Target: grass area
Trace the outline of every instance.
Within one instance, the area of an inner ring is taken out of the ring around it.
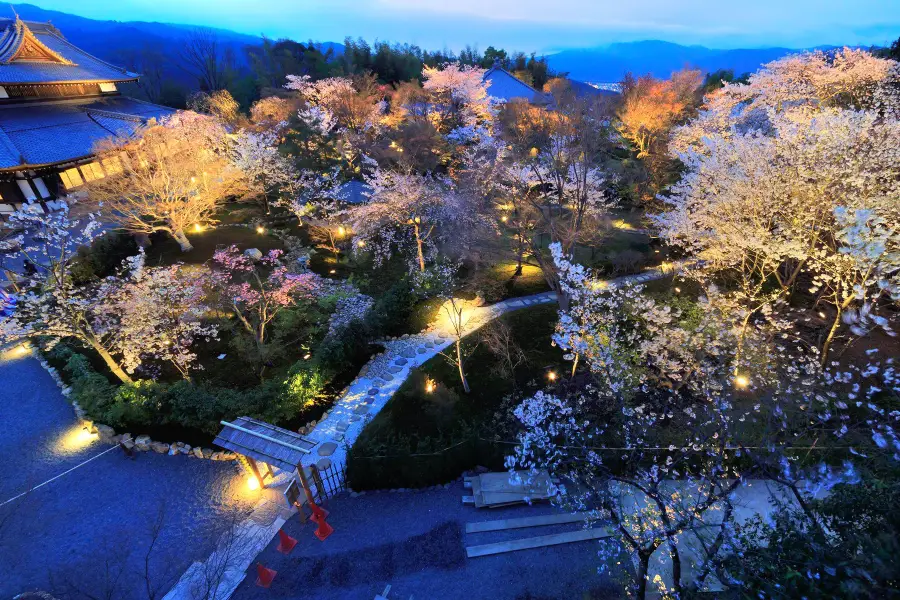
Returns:
[[[555,305],[542,305],[519,310],[503,316],[498,321],[509,327],[514,341],[522,350],[526,359],[514,372],[512,377],[505,377],[496,370],[500,360],[483,342],[476,347],[466,362],[466,373],[471,389],[469,395],[464,392],[456,367],[440,354],[428,361],[417,370],[421,376],[411,376],[398,390],[393,397],[366,429],[360,439],[368,441],[391,436],[397,433],[415,437],[432,436],[451,431],[464,423],[475,425],[487,423],[508,395],[517,390],[523,391],[542,386],[547,382],[547,372],[564,370],[567,364],[560,349],[551,345],[551,337],[555,327],[557,317]],[[435,391],[429,394],[422,383],[424,376],[435,382]],[[468,345],[473,346],[481,334],[477,332],[465,338]]]
[[[179,262],[187,264],[201,264],[210,260],[217,249],[235,245],[242,251],[251,248],[256,248],[265,253],[273,249],[284,249],[284,245],[277,237],[264,233],[260,234],[251,228],[236,226],[223,226],[198,232],[192,230],[186,235],[193,246],[192,251],[182,252],[176,241],[169,236],[153,236],[153,243],[147,250],[147,264],[152,266],[161,265],[169,265]]]
[[[475,436],[487,437],[498,433],[497,420],[508,422],[513,395],[527,394],[545,386],[549,381],[548,373],[561,373],[570,366],[560,349],[550,344],[557,318],[555,305],[540,305],[509,313],[496,321],[509,328],[511,339],[522,351],[525,360],[510,374],[497,370],[502,361],[485,343],[478,343],[484,330],[468,336],[466,341],[470,347],[477,345],[466,362],[466,373],[471,389],[469,394],[464,393],[456,367],[439,354],[414,371],[375,418],[367,425],[351,451],[348,475],[353,489],[370,489],[388,487],[414,487],[444,482],[479,464],[493,464],[502,459],[494,447],[483,446]],[[410,453],[434,453],[453,446],[451,453],[439,452],[437,456],[410,456]],[[427,381],[435,382],[433,390],[427,392]]]

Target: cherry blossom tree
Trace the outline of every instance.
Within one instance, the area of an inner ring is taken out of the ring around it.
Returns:
[[[126,371],[132,375],[149,358],[170,364],[186,379],[190,379],[190,371],[203,366],[197,364],[197,356],[192,347],[197,339],[211,339],[217,336],[217,326],[206,320],[209,309],[205,302],[204,284],[207,278],[204,268],[190,268],[180,264],[164,267],[149,268],[145,266],[145,254],[141,253],[129,261],[127,276],[108,298],[98,316],[98,325],[109,338],[111,348],[123,357],[122,362]]]
[[[240,251],[235,245],[215,252],[213,259],[211,282],[220,295],[222,303],[232,312],[243,329],[252,336],[260,356],[265,356],[268,339],[268,326],[282,310],[297,303],[301,299],[313,299],[321,286],[318,276],[311,273],[292,274],[280,261],[281,250],[272,250],[257,261]]]
[[[579,357],[587,373],[524,400],[515,412],[523,428],[515,454],[508,459],[508,467],[527,470],[526,479],[544,467],[560,479],[557,501],[569,509],[587,512],[588,523],[603,522],[612,541],[601,549],[602,569],[625,547],[635,557],[636,573],[630,589],[641,599],[651,592],[673,595],[701,591],[714,578],[726,586],[739,586],[725,567],[725,558],[739,551],[735,527],[740,488],[751,480],[766,480],[798,506],[813,536],[828,535],[807,503],[809,496],[858,479],[858,459],[876,451],[900,460],[896,414],[885,411],[874,399],[887,390],[896,397],[900,384],[892,365],[878,361],[856,368],[821,368],[816,351],[797,341],[795,324],[770,311],[756,317],[748,331],[741,332],[741,302],[710,285],[693,310],[686,311],[649,298],[637,287],[606,287],[584,268],[569,262],[558,245],[552,247],[562,283],[572,300],[569,310],[562,311],[554,340],[574,363]],[[837,445],[847,457],[839,467],[801,460],[817,443]],[[672,581],[651,577],[651,557],[658,551],[670,555]],[[740,337],[751,337],[750,351],[739,352]]]
[[[871,293],[858,291],[857,281],[868,281],[868,267],[852,260],[839,215],[866,211],[867,218],[896,223],[900,215],[895,199],[900,192],[900,123],[895,112],[868,95],[893,81],[894,66],[864,53],[845,50],[829,62],[821,54],[809,54],[774,62],[744,85],[728,86],[709,98],[699,118],[674,133],[672,147],[685,149],[678,155],[687,170],[665,199],[670,209],[654,218],[665,240],[702,260],[696,277],[728,277],[735,283],[748,310],[747,319],[766,306],[790,294],[801,284],[817,295],[816,302],[832,305],[832,326],[821,342],[823,363],[847,311],[872,310]],[[882,275],[869,283],[886,282],[892,249],[891,237],[879,233],[872,246]],[[865,110],[844,106],[849,102],[870,107]]]
[[[104,219],[132,233],[146,235],[164,231],[175,239],[184,252],[193,249],[185,233],[194,224],[214,222],[216,213],[227,198],[240,192],[243,185],[243,174],[229,162],[225,154],[225,129],[217,120],[192,113],[179,113],[163,123],[145,128],[137,138],[102,144],[96,149],[109,172],[107,176],[90,182],[86,188],[90,202],[101,211]]]
[[[298,186],[298,181],[292,161],[279,150],[280,135],[274,130],[255,131],[243,130],[236,134],[229,147],[231,161],[235,168],[241,172],[248,182],[249,191],[261,199],[267,213],[270,213],[270,198],[282,193],[292,197]]]
[[[288,75],[286,88],[298,92],[307,104],[307,108],[301,111],[301,117],[317,121],[328,132],[334,128],[360,133],[375,126],[386,108],[382,92],[375,83],[374,77],[368,76],[352,78],[342,77],[335,77],[314,81],[307,75]]]
[[[424,66],[422,74],[423,83],[422,87],[428,96],[429,118],[440,133],[449,133],[458,128],[476,128],[480,126],[490,126],[496,112],[487,90],[487,82],[483,81],[485,70],[477,67],[451,63],[438,67]]]
[[[35,265],[36,272],[23,287],[15,310],[0,321],[0,339],[5,343],[26,339],[47,338],[55,342],[72,337],[94,350],[103,360],[112,373],[123,382],[130,383],[131,379],[113,354],[109,332],[97,319],[107,310],[107,305],[119,286],[115,278],[80,286],[73,282],[72,269],[78,248],[89,244],[103,232],[95,215],[89,214],[81,219],[70,218],[68,206],[60,211],[44,215],[21,211],[10,216],[10,223],[27,232],[2,241],[2,250],[17,254]]]
[[[733,135],[741,135],[751,131],[768,132],[769,117],[791,109],[816,112],[829,108],[850,109],[894,113],[900,110],[900,95],[897,84],[900,79],[900,63],[887,59],[875,57],[867,51],[844,48],[831,55],[820,51],[789,56],[769,63],[750,77],[747,84],[729,83],[706,98],[697,118],[675,129],[670,142],[670,152],[679,155],[691,149],[702,151],[705,137],[716,134],[727,139]]]
[[[479,218],[471,209],[468,197],[455,192],[451,183],[429,174],[423,175],[389,170],[370,165],[374,169],[365,178],[370,190],[367,202],[348,208],[348,218],[355,234],[355,247],[373,253],[377,265],[381,264],[397,252],[413,257],[411,271],[426,272],[427,263],[434,261],[441,243],[449,243],[451,237],[462,239]]]

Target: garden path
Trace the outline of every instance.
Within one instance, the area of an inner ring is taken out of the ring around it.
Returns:
[[[318,443],[302,462],[306,466],[328,460],[322,463],[344,467],[348,448],[355,442],[369,419],[375,416],[387,403],[413,370],[452,345],[456,336],[448,311],[442,306],[439,318],[426,330],[416,334],[382,342],[386,350],[372,359],[362,370],[329,412],[305,437]],[[522,297],[510,298],[494,304],[475,307],[467,302],[460,320],[467,336],[494,319],[506,313],[530,306],[551,303],[557,301],[553,291]],[[673,273],[673,269],[656,269],[608,280],[605,284],[612,288],[627,284],[638,284],[665,277]]]
[[[381,410],[413,370],[451,345],[455,334],[447,312],[440,318],[422,333],[382,342],[386,350],[368,362],[328,414],[306,437],[318,443],[301,463],[305,466],[318,463],[324,468],[323,459],[339,467],[337,474],[342,476],[347,450],[359,436],[367,421]],[[205,572],[222,571],[216,596],[217,600],[228,600],[241,583],[247,588],[246,575],[255,558],[263,552],[289,517],[284,511],[273,511],[261,504],[255,514],[241,524],[239,538],[223,536],[216,549],[206,561],[194,563],[162,600],[190,600],[198,583],[202,583]],[[475,307],[468,302],[460,319],[467,335],[505,313],[531,306],[551,303],[557,299],[552,291],[528,296],[508,299],[491,305]],[[629,283],[642,283],[670,275],[674,271],[668,269],[651,271],[606,281],[610,288]],[[282,473],[279,482],[267,485],[267,491],[282,491],[285,481]],[[333,486],[343,482],[326,479],[326,485]],[[266,518],[259,518],[259,508],[265,508]],[[227,549],[223,557],[223,544]]]

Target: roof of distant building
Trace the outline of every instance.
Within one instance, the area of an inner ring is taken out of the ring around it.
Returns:
[[[56,164],[90,156],[96,143],[104,139],[131,135],[140,127],[153,119],[160,119],[175,112],[173,109],[122,96],[111,96],[0,106],[0,169],[7,169]]]
[[[28,22],[17,19],[0,19],[0,85],[21,84],[96,82],[119,82],[136,80],[139,75],[101,60],[69,43],[51,23]]]
[[[488,82],[487,90],[490,96],[505,101],[520,99],[539,104],[544,104],[548,102],[548,96],[517,78],[511,73],[502,68],[496,61],[493,66],[484,74],[483,81]]]

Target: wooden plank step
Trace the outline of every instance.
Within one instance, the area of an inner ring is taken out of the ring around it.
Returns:
[[[466,547],[467,557],[471,558],[549,546],[604,538],[613,536],[611,528],[605,527],[601,527],[569,532],[532,537],[487,544]]]
[[[467,505],[473,505],[475,504],[475,500],[474,496],[462,496],[462,504]]]
[[[574,513],[564,513],[507,519],[466,523],[466,533],[477,533],[531,527],[545,526],[572,523],[584,521],[588,518],[591,513],[587,512],[578,512]]]

